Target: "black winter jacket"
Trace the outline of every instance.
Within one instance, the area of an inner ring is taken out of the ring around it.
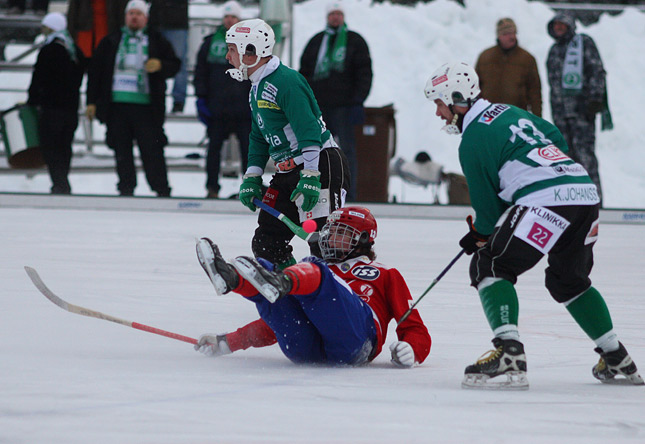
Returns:
[[[112,88],[116,55],[123,31],[119,30],[106,36],[99,44],[94,53],[89,66],[87,92],[87,104],[93,104],[97,105],[96,117],[104,124],[107,120],[112,102]],[[175,54],[171,45],[158,31],[148,30],[149,40],[148,57],[160,59],[161,63],[161,70],[148,75],[151,103],[158,123],[162,125],[165,119],[165,105],[166,79],[173,77],[180,70],[181,62]]]
[[[45,108],[61,108],[76,112],[79,106],[79,90],[88,62],[79,48],[74,44],[77,62],[73,61],[65,47],[60,40],[56,39],[43,47],[39,52],[33,73],[29,93],[28,104]]]
[[[313,81],[313,77],[319,50],[324,35],[324,31],[317,34],[309,41],[301,57],[300,64],[300,72],[308,81],[320,106],[325,107],[347,106],[362,105],[370,92],[373,75],[369,50],[365,41],[358,33],[348,30],[345,63],[345,69],[342,73],[331,70],[328,78]],[[334,45],[335,36],[330,39],[329,45]]]

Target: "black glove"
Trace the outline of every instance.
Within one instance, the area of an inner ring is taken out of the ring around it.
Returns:
[[[475,229],[473,223],[473,218],[469,215],[466,219],[469,228],[469,232],[459,241],[459,245],[463,248],[467,255],[471,255],[484,245],[487,241],[489,236],[478,233]]]

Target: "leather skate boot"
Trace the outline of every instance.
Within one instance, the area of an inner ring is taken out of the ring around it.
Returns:
[[[468,366],[465,370],[465,374],[461,388],[488,389],[503,389],[526,390],[529,386],[526,376],[527,365],[523,345],[520,341],[507,339],[495,338],[492,341],[495,349],[490,351],[479,358],[475,364]],[[503,376],[507,377],[493,381],[497,376]]]
[[[599,348],[593,349],[601,356],[599,362],[593,367],[592,372],[594,377],[604,383],[618,383],[625,380],[635,385],[643,385],[645,382],[638,372],[637,367],[629,355],[623,344],[619,342],[619,347],[617,350],[605,353]],[[626,379],[614,379],[618,375],[622,375]]]
[[[196,251],[199,262],[213,285],[217,294],[222,295],[229,292],[237,287],[239,283],[239,277],[233,266],[227,263],[223,258],[217,246],[208,238],[201,238],[196,245]]]

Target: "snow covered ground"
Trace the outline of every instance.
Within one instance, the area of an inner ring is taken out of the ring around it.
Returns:
[[[16,444],[135,443],[430,443],[641,443],[645,441],[645,387],[603,385],[592,378],[590,369],[597,359],[592,342],[580,331],[564,309],[550,299],[542,284],[544,262],[520,279],[520,329],[528,356],[530,391],[510,393],[469,391],[459,388],[464,367],[489,348],[491,335],[475,291],[467,285],[468,260],[463,257],[418,306],[434,340],[427,362],[409,371],[393,368],[385,351],[370,365],[360,368],[330,368],[293,365],[273,346],[210,359],[194,351],[191,345],[101,320],[66,313],[42,296],[29,280],[22,266],[34,266],[53,291],[69,302],[119,317],[194,337],[206,332],[227,332],[257,318],[254,305],[233,294],[217,297],[194,256],[194,238],[208,235],[219,243],[226,258],[250,253],[249,241],[256,219],[250,214],[72,210],[0,207],[0,394],[0,443]],[[645,235],[642,226],[605,224],[601,228],[592,280],[608,301],[616,330],[638,364],[645,371],[643,246]],[[379,218],[378,260],[399,268],[417,298],[458,251],[457,241],[466,227],[461,221]],[[302,242],[295,239],[297,257],[307,254]],[[392,325],[387,344],[395,337]]]
[[[397,131],[397,156],[411,161],[419,151],[426,151],[448,171],[460,172],[457,155],[458,138],[440,132],[442,122],[434,116],[434,106],[423,97],[423,89],[428,76],[443,62],[461,60],[474,65],[480,52],[495,44],[495,21],[504,16],[513,17],[517,24],[519,44],[536,57],[543,85],[544,118],[551,119],[545,63],[548,51],[553,42],[546,32],[546,25],[555,13],[543,4],[524,0],[466,0],[466,9],[453,0],[437,0],[412,6],[401,6],[388,3],[373,3],[368,0],[345,0],[346,20],[350,28],[362,34],[368,43],[373,59],[374,78],[373,87],[365,105],[379,108],[393,102],[396,111]],[[603,15],[599,22],[588,27],[578,26],[578,30],[593,37],[598,47],[608,74],[609,100],[615,126],[614,131],[598,132],[597,150],[606,208],[645,208],[645,177],[642,172],[643,154],[641,131],[643,114],[640,104],[645,102],[645,88],[640,87],[645,65],[645,57],[634,57],[634,48],[641,47],[645,36],[644,15],[634,8],[629,8],[618,16]],[[324,27],[326,0],[311,0],[294,4],[294,24],[293,67],[298,68],[300,55],[309,39]],[[73,174],[71,180],[73,192],[81,194],[116,194],[115,173],[96,174]],[[48,192],[50,185],[47,177],[42,175],[32,177],[0,174],[0,192]],[[202,172],[171,174],[170,180],[174,196],[203,197],[205,176]],[[398,202],[432,203],[434,195],[431,191],[417,186],[403,184],[397,177],[390,181],[390,198],[396,196]],[[171,141],[199,140],[204,136],[203,128],[197,124],[168,128]],[[30,78],[2,71],[0,82],[5,87],[20,86],[26,89]],[[219,17],[219,7],[212,5],[192,5],[191,14],[196,17]],[[26,96],[4,94],[0,99],[0,108],[9,107]],[[234,194],[239,182],[224,179],[222,195]],[[141,175],[136,195],[152,195]],[[9,58],[25,48],[9,46],[6,51]],[[194,114],[194,103],[189,101],[185,112]],[[244,18],[250,18],[258,9],[248,8]]]

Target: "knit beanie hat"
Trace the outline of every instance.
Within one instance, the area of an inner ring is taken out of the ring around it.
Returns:
[[[515,22],[510,18],[501,18],[497,23],[496,27],[497,35],[501,35],[505,33],[511,33],[509,32],[516,33],[517,29]]]
[[[326,12],[328,16],[331,12],[338,11],[344,14],[344,6],[342,2],[340,1],[333,1],[329,3],[328,3],[326,8]]]
[[[236,0],[230,0],[223,4],[222,16],[230,15],[238,18],[241,18],[242,13],[242,9],[240,5]]]
[[[127,4],[125,9],[125,13],[129,13],[128,12],[133,9],[136,9],[144,13],[144,15],[148,16],[149,14],[150,5],[144,1],[142,0],[130,0]]]
[[[41,23],[44,26],[54,31],[54,32],[61,31],[67,28],[67,21],[65,17],[62,13],[58,12],[54,12],[46,14]]]

